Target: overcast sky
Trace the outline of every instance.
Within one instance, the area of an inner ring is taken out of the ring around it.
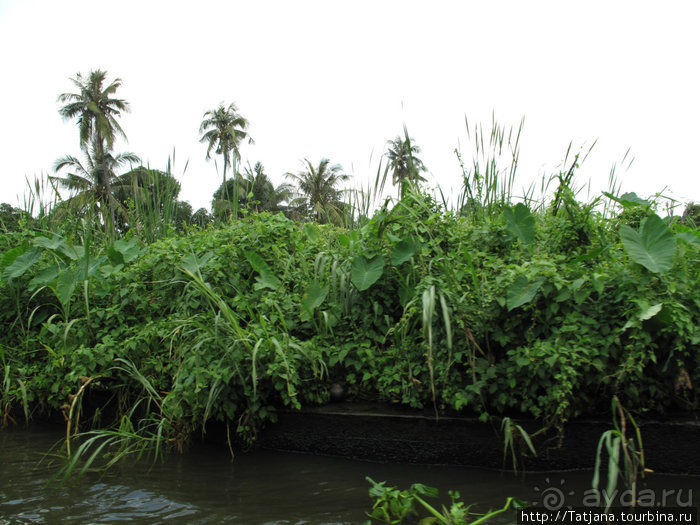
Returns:
[[[558,171],[570,141],[574,151],[585,150],[597,139],[597,144],[577,175],[578,184],[590,183],[594,193],[605,190],[612,165],[617,163],[624,190],[648,196],[665,189],[681,202],[700,201],[700,173],[697,158],[700,142],[700,8],[698,2],[588,1],[584,2],[488,1],[431,2],[389,1],[158,1],[0,0],[0,201],[16,204],[24,192],[25,179],[49,173],[57,157],[79,153],[77,124],[59,117],[57,95],[75,89],[69,78],[99,68],[124,81],[118,95],[131,103],[131,112],[120,119],[129,141],[115,143],[116,151],[133,151],[152,167],[164,170],[169,154],[176,152],[174,173],[183,183],[182,197],[196,207],[207,206],[221,179],[214,163],[205,161],[206,147],[198,142],[202,114],[222,102],[236,102],[256,143],[242,148],[244,163],[261,161],[274,181],[280,184],[286,171],[299,171],[303,157],[316,162],[326,156],[360,181],[373,177],[387,140],[403,133],[404,123],[422,151],[430,185],[447,193],[460,191],[461,174],[454,151],[460,144],[466,161],[471,157],[464,121],[489,123],[492,112],[503,125],[516,126],[525,117],[518,188]],[[619,164],[629,147],[634,161],[626,171]]]

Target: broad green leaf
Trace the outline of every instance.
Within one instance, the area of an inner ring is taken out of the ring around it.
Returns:
[[[512,285],[508,288],[506,302],[508,310],[511,311],[516,308],[531,301],[535,296],[540,287],[544,281],[544,277],[539,277],[533,281],[529,281],[527,277],[521,275],[516,278]]]
[[[395,245],[391,255],[391,261],[394,266],[399,266],[411,258],[416,253],[416,244],[413,238],[409,238],[399,242],[399,243]]]
[[[676,233],[675,235],[677,239],[682,241],[693,246],[700,246],[700,232],[688,232],[684,232]]]
[[[673,234],[661,218],[654,214],[643,220],[639,232],[624,224],[620,229],[620,236],[626,251],[633,261],[643,266],[652,272],[662,274],[666,272],[672,267],[676,249],[676,240]]]
[[[631,208],[641,206],[649,206],[651,203],[647,200],[641,199],[637,194],[633,192],[629,192],[617,197],[611,193],[607,192],[603,192],[604,195],[614,201],[620,204],[625,208]]]
[[[2,280],[9,281],[22,275],[33,265],[38,261],[41,255],[40,251],[36,249],[32,249],[15,257],[13,261],[6,266],[2,274]]]
[[[317,240],[319,235],[317,230],[312,224],[308,223],[306,223],[303,227],[303,231],[307,238],[312,241],[316,241]]]
[[[188,272],[192,274],[196,274],[200,268],[201,268],[213,257],[213,253],[210,251],[206,251],[202,256],[198,257],[193,253],[191,253],[185,256],[182,261],[182,265]]]
[[[12,263],[21,255],[27,252],[30,248],[25,245],[20,245],[11,249],[4,253],[0,259],[0,270],[4,271],[4,269]]]
[[[604,288],[605,282],[605,276],[598,273],[593,273],[592,283],[594,288],[600,297],[602,293]]]
[[[36,237],[33,241],[34,246],[43,248],[65,256],[74,261],[82,257],[84,253],[84,250],[82,246],[74,246],[70,244],[61,236],[54,234],[51,239],[41,236]]]
[[[642,311],[639,315],[639,319],[642,321],[647,320],[653,317],[660,312],[663,306],[663,303],[658,303],[647,308]]]
[[[610,244],[609,246],[595,248],[571,260],[571,263],[574,264],[585,261],[595,259],[605,251],[606,251],[610,248]]]
[[[535,219],[528,208],[522,202],[513,207],[508,207],[503,210],[507,223],[506,229],[517,238],[525,245],[529,245],[534,241],[535,233]]]
[[[67,308],[78,281],[75,272],[71,269],[64,269],[59,275],[55,287],[53,289],[57,297],[63,306]]]
[[[256,283],[254,286],[255,289],[261,289],[268,288],[272,290],[276,290],[279,289],[282,283],[274,274],[269,267],[261,271],[259,276],[256,279]]]
[[[56,264],[51,266],[43,269],[29,282],[28,287],[29,290],[32,291],[39,287],[47,284],[53,281],[58,277],[59,273],[59,268]]]
[[[35,247],[40,247],[54,251],[58,250],[66,242],[64,238],[58,235],[54,234],[51,239],[43,236],[38,236],[32,240]]]
[[[256,279],[255,289],[259,289],[268,288],[276,291],[281,285],[281,283],[261,256],[253,252],[246,251],[245,256],[253,268],[255,270],[260,274]]]
[[[359,256],[354,259],[352,263],[351,274],[351,281],[359,291],[364,291],[374,284],[382,276],[384,265],[384,259],[380,254],[369,260],[365,259],[363,256]]]
[[[256,253],[248,251],[245,251],[244,254],[246,258],[253,268],[256,271],[260,273],[263,269],[269,269],[268,265],[261,256]]]
[[[307,289],[301,300],[302,312],[302,318],[305,320],[311,317],[313,313],[313,311],[321,305],[327,296],[329,289],[329,285],[322,286],[316,282],[312,282]]]
[[[5,252],[0,259],[0,280],[5,279],[5,269],[14,262],[16,261],[19,256],[25,254],[30,249],[29,246],[23,245],[19,245]]]
[[[128,263],[132,261],[138,257],[140,253],[140,248],[138,244],[138,239],[134,238],[128,241],[121,239],[114,242],[113,246],[114,250],[122,255],[123,261],[124,263]]]
[[[350,248],[353,243],[356,243],[359,239],[359,234],[357,230],[353,230],[347,234],[340,234],[338,237],[338,241],[341,246],[345,248]]]

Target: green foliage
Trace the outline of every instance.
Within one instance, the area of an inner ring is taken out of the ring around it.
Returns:
[[[22,230],[25,225],[31,221],[31,215],[25,211],[14,207],[6,203],[0,203],[0,233],[18,232]]]
[[[524,275],[519,275],[508,289],[506,303],[509,311],[530,302],[534,298],[544,281],[543,277],[537,278],[531,281]]]
[[[523,203],[519,203],[512,207],[508,207],[504,208],[503,212],[507,222],[507,230],[520,241],[523,245],[529,245],[534,241],[535,235],[535,219],[528,208]]]
[[[626,225],[620,227],[620,236],[626,251],[635,262],[643,266],[653,273],[664,273],[671,269],[676,251],[676,238],[663,221],[657,215],[653,214],[642,221],[639,232]]]
[[[633,417],[621,404],[617,397],[613,397],[612,406],[612,415],[614,430],[610,430],[603,433],[598,443],[592,488],[595,492],[600,506],[605,502],[605,511],[609,509],[612,504],[612,497],[608,496],[601,501],[599,486],[601,480],[600,475],[600,468],[602,461],[602,451],[604,446],[608,456],[607,485],[603,492],[604,495],[611,495],[616,493],[616,488],[619,478],[623,479],[627,489],[631,491],[633,506],[636,499],[638,478],[643,478],[647,470],[645,466],[642,439],[640,430]],[[627,436],[628,422],[635,433],[631,438]]]
[[[456,491],[449,491],[451,503],[449,507],[442,506],[440,511],[425,500],[429,498],[438,498],[438,490],[416,482],[408,489],[401,490],[396,487],[385,486],[386,481],[377,482],[366,476],[367,481],[372,485],[369,491],[370,498],[374,501],[372,509],[366,514],[372,519],[366,525],[376,522],[390,524],[413,523],[415,519],[419,519],[419,525],[441,524],[446,525],[476,525],[487,521],[509,510],[511,506],[520,507],[522,503],[512,498],[508,498],[502,509],[490,510],[486,513],[477,513],[472,510],[473,504],[468,505],[461,501],[461,494]]]
[[[6,374],[3,412],[16,419],[26,407],[30,417],[69,406],[85,378],[96,378],[82,391],[111,404],[87,409],[111,414],[109,420],[73,419],[75,426],[139,435],[123,450],[138,450],[158,428],[168,446],[183,448],[191,436],[216,421],[231,428],[234,440],[249,441],[282,410],[328,401],[330,384],[342,383],[349,399],[395,403],[417,408],[432,407],[436,415],[457,412],[504,420],[505,454],[530,450],[525,433],[508,418],[535,417],[544,431],[561,429],[569,419],[608,411],[614,395],[631,411],[654,414],[697,410],[699,320],[700,240],[689,225],[670,224],[650,213],[638,229],[619,237],[616,217],[601,218],[590,204],[581,204],[562,186],[556,211],[552,205],[536,208],[491,202],[491,213],[474,216],[453,215],[414,187],[397,203],[388,202],[360,226],[350,229],[315,222],[297,223],[282,214],[253,213],[219,227],[166,233],[160,239],[144,242],[132,227],[126,237],[112,242],[79,219],[66,231],[46,233],[19,232],[0,237],[0,322],[12,328],[0,335]],[[104,447],[120,449],[122,442],[112,441]],[[146,380],[157,396],[147,395]]]
[[[364,257],[360,255],[353,260],[352,267],[351,281],[356,286],[359,291],[364,291],[371,287],[382,275],[384,267],[384,261],[382,256],[378,255],[368,260]]]

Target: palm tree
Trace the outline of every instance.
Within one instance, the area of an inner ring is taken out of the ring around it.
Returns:
[[[58,96],[58,102],[66,104],[59,109],[59,113],[65,120],[77,118],[80,136],[80,146],[85,152],[93,166],[99,166],[104,165],[111,153],[116,135],[120,135],[126,140],[126,135],[116,119],[122,112],[129,112],[129,105],[124,99],[113,98],[122,81],[118,78],[104,88],[107,72],[98,69],[90,72],[86,79],[79,73],[71,80],[78,89],[79,93],[64,93]],[[111,190],[111,177],[102,177],[101,183],[105,184],[106,197],[110,211],[112,228],[115,222],[114,210],[115,205]],[[57,161],[57,165],[67,158]]]
[[[344,204],[341,199],[343,191],[336,188],[339,183],[349,179],[348,175],[342,173],[342,168],[339,164],[331,165],[329,159],[323,158],[316,167],[308,159],[304,159],[305,169],[295,174],[287,172],[286,177],[296,181],[299,191],[303,196],[295,200],[292,204],[296,204],[308,211],[312,212],[317,222],[325,222],[329,220],[337,224],[341,223]]]
[[[285,183],[275,187],[269,177],[264,171],[264,166],[258,161],[252,169],[249,164],[245,169],[243,176],[239,174],[227,180],[225,185],[220,185],[213,195],[212,208],[218,216],[224,213],[229,214],[232,210],[231,202],[234,195],[237,195],[238,208],[253,208],[257,212],[263,211],[276,212],[284,210],[283,202],[290,200],[294,190],[293,186]]]
[[[249,143],[253,142],[247,134],[248,121],[238,113],[238,107],[232,102],[226,109],[222,102],[217,109],[206,111],[199,131],[202,135],[199,142],[207,143],[207,150],[206,159],[210,160],[212,149],[218,155],[222,155],[224,163],[223,174],[223,184],[226,188],[226,178],[227,168],[230,164],[235,168],[237,163],[240,159],[239,145],[242,140],[248,138]]]
[[[93,145],[90,151],[85,151],[85,164],[81,163],[76,157],[69,155],[57,160],[53,169],[57,173],[64,168],[74,170],[63,177],[50,177],[59,187],[68,190],[74,194],[68,199],[68,204],[75,209],[84,209],[89,206],[93,208],[96,216],[101,216],[106,230],[110,229],[113,236],[114,230],[115,202],[113,191],[113,183],[117,182],[115,171],[119,168],[128,164],[140,162],[139,157],[130,152],[113,155],[110,151],[98,158],[97,146]],[[120,206],[120,211],[124,211]]]
[[[424,182],[426,179],[421,176],[419,172],[426,171],[424,164],[415,154],[420,152],[420,148],[413,144],[413,140],[406,135],[405,139],[398,135],[394,140],[387,141],[389,148],[385,155],[388,159],[389,163],[389,168],[393,170],[392,183],[399,187],[399,197],[403,196],[405,181],[415,184],[419,182]]]
[[[264,171],[264,166],[258,161],[251,170],[250,164],[245,168],[245,175],[242,179],[246,197],[246,205],[248,202],[248,195],[250,195],[257,211],[264,211],[275,212],[283,210],[281,204],[291,198],[294,189],[291,184],[284,183],[275,187],[269,177]]]

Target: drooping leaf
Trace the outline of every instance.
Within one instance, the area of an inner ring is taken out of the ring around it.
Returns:
[[[622,205],[624,209],[637,207],[642,206],[649,206],[651,203],[647,200],[641,199],[637,194],[633,192],[629,192],[617,197],[611,193],[607,192],[603,192],[605,196],[618,203]]]
[[[59,273],[59,267],[56,265],[52,265],[52,266],[42,269],[34,278],[29,281],[28,288],[30,292],[41,286],[43,286],[53,281],[58,277]]]
[[[25,245],[18,245],[4,253],[0,259],[0,270],[4,271],[5,268],[11,264],[21,255],[27,252],[30,248]]]
[[[38,236],[33,239],[34,246],[43,248],[54,251],[58,250],[66,242],[64,238],[56,234],[54,234],[51,239],[43,236]]]
[[[312,282],[307,289],[301,300],[302,312],[303,321],[312,317],[313,311],[321,305],[327,296],[329,289],[329,285],[322,286],[316,282]]]
[[[661,218],[653,213],[643,221],[638,232],[627,225],[621,226],[619,233],[625,249],[632,260],[654,273],[664,274],[672,267],[676,249],[676,240],[673,234]]]
[[[677,239],[682,241],[690,245],[695,246],[700,246],[700,232],[694,231],[683,231],[685,232],[676,233],[675,235]]]
[[[255,289],[261,289],[268,288],[276,291],[282,284],[261,256],[253,252],[246,251],[245,256],[251,265],[259,274],[256,278],[256,283],[254,286]]]
[[[508,289],[507,293],[506,304],[509,311],[529,302],[534,298],[537,292],[544,281],[544,277],[539,277],[532,281],[530,281],[525,275],[519,275]]]
[[[264,269],[269,269],[269,267],[262,257],[256,253],[249,251],[245,251],[244,254],[246,258],[253,268],[253,269],[259,273]]]
[[[416,244],[414,239],[408,238],[401,241],[394,246],[391,256],[391,261],[394,266],[399,266],[411,258],[416,253]]]
[[[317,229],[311,224],[310,223],[306,223],[303,227],[303,231],[307,238],[312,241],[316,241],[319,237]]]
[[[84,255],[84,250],[82,246],[75,246],[70,244],[61,235],[54,234],[51,239],[41,236],[36,237],[33,241],[34,246],[43,248],[54,252],[57,254],[61,254],[74,261],[79,259]]]
[[[384,259],[380,254],[367,261],[363,256],[358,256],[352,261],[351,276],[351,281],[359,291],[364,291],[374,284],[382,276],[384,265]]]
[[[595,259],[600,256],[604,252],[610,249],[611,245],[608,245],[604,247],[599,247],[592,249],[587,252],[580,255],[571,260],[571,264],[576,264],[582,262]]]
[[[128,263],[132,261],[138,257],[141,251],[138,244],[138,239],[134,238],[128,241],[121,239],[114,241],[113,247],[115,251],[122,255],[123,263]]]
[[[506,207],[503,212],[507,222],[507,230],[525,245],[529,245],[534,241],[535,233],[535,219],[528,208],[522,202],[513,207]]]
[[[78,281],[75,271],[70,268],[65,268],[59,273],[54,290],[57,297],[63,306],[67,307],[69,303]]]
[[[6,266],[2,274],[2,280],[9,281],[22,275],[38,261],[41,255],[41,251],[33,248],[15,257],[13,261]]]
[[[638,316],[641,321],[647,320],[653,317],[660,312],[663,307],[663,303],[658,303],[647,308],[642,311]]]
[[[183,257],[182,264],[183,268],[188,272],[192,274],[196,274],[213,256],[213,253],[211,251],[207,251],[202,255],[198,257],[193,253],[191,253]]]

